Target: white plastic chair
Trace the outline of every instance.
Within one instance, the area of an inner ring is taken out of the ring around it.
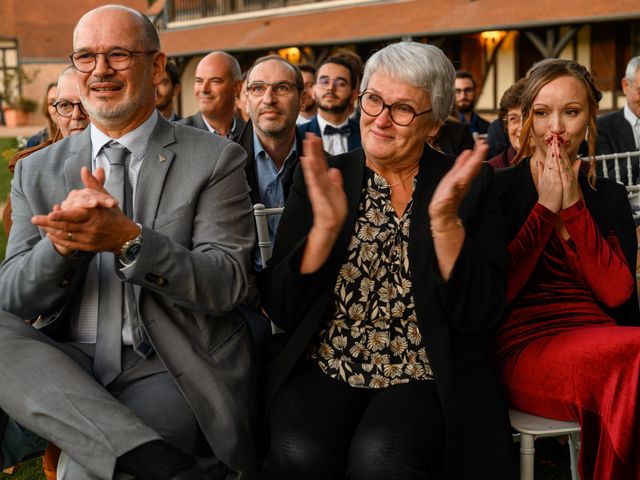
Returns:
[[[258,240],[258,245],[260,253],[262,267],[265,268],[272,254],[272,242],[269,233],[267,220],[270,215],[281,215],[285,207],[266,208],[262,203],[256,203],[253,207]],[[272,322],[271,323],[271,328],[272,334],[283,333],[282,329]]]
[[[514,441],[520,441],[520,480],[534,480],[534,466],[535,442],[536,438],[568,436],[569,442],[571,473],[572,480],[579,480],[577,461],[580,448],[580,425],[576,422],[555,420],[525,413],[510,407],[509,412],[511,427],[519,433],[514,435]]]
[[[632,172],[632,159],[640,156],[640,151],[631,151],[595,156],[595,161],[602,164],[602,176],[609,179],[609,172],[607,166],[607,162],[613,160],[614,164],[614,180],[619,183],[623,184],[621,172],[626,169],[627,184],[625,184],[628,194],[628,198],[633,211],[634,221],[640,219],[640,185],[634,183]],[[588,157],[581,157],[581,160],[588,161]]]
[[[253,204],[254,214],[254,218],[256,226],[258,241],[258,245],[260,252],[262,268],[266,267],[267,261],[271,258],[272,252],[272,242],[269,235],[267,219],[271,215],[281,215],[285,207],[266,208],[262,203]]]

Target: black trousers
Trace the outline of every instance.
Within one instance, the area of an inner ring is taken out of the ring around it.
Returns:
[[[259,479],[352,480],[363,479],[372,480],[436,479],[440,478],[445,439],[445,423],[434,381],[423,381],[397,385],[381,389],[354,388],[343,382],[331,379],[315,365],[304,362],[295,371],[274,399],[269,415],[269,448]]]

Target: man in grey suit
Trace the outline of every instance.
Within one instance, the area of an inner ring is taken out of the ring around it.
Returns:
[[[234,57],[224,51],[214,51],[202,58],[196,68],[194,83],[194,93],[198,103],[199,113],[183,118],[180,123],[226,137],[236,142],[244,128],[245,123],[240,116],[236,115],[236,100],[240,93],[242,83],[240,65]]]
[[[81,100],[92,121],[89,128],[19,162],[12,185],[13,225],[0,277],[0,407],[19,423],[60,447],[63,453],[58,470],[60,479],[112,479],[115,472],[125,472],[139,479],[208,479],[251,476],[256,463],[253,431],[255,420],[255,359],[246,325],[229,312],[246,296],[250,254],[254,239],[249,190],[243,173],[246,155],[241,147],[226,139],[165,121],[155,109],[155,87],[162,78],[166,59],[153,26],[145,16],[124,6],[105,6],[85,14],[75,28],[73,58]],[[22,319],[37,319],[32,327]]]
[[[599,155],[603,154],[622,153],[640,149],[640,56],[636,56],[629,61],[626,68],[625,77],[621,80],[621,85],[626,98],[625,108],[597,117],[597,129],[596,152]],[[632,183],[636,183],[639,175],[638,157],[632,159]],[[609,178],[615,178],[614,161],[607,161]],[[628,184],[626,164],[622,164],[621,169],[621,179],[624,184]]]

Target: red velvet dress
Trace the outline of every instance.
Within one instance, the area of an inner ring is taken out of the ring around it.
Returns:
[[[628,301],[634,290],[634,280],[617,239],[612,232],[606,239],[602,236],[583,202],[559,213],[571,238],[565,242],[555,230],[558,216],[537,203],[519,232],[509,245],[511,261],[508,271],[508,300],[510,304],[508,317],[497,337],[498,359],[511,405],[526,412],[563,420],[578,420],[582,428],[580,471],[583,479],[624,480],[640,478],[640,422],[638,416],[640,369],[640,328],[619,326],[604,309],[617,307]]]

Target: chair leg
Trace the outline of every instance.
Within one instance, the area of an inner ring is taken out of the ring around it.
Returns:
[[[580,480],[578,469],[578,460],[580,448],[580,431],[575,433],[569,434],[570,463],[571,475],[572,480]]]
[[[522,433],[520,441],[520,480],[534,480],[534,473],[535,437],[532,435]]]

